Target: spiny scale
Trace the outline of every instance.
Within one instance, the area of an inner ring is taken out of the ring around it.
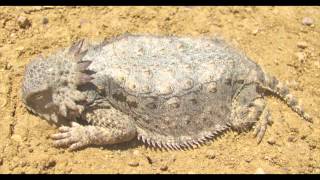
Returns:
[[[182,142],[178,143],[174,142],[174,143],[159,141],[156,140],[151,137],[144,137],[143,135],[139,134],[138,133],[137,139],[141,141],[149,146],[151,146],[155,148],[165,148],[168,150],[181,150],[186,148],[189,149],[189,148],[192,149],[197,148],[209,141],[220,135],[227,130],[231,128],[228,126],[224,126],[226,127],[221,127],[220,129],[210,133],[204,137],[202,137],[196,138],[190,141]]]

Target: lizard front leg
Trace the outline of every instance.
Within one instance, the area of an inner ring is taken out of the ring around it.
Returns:
[[[115,144],[124,142],[132,140],[136,135],[136,129],[131,119],[126,115],[114,109],[98,109],[90,111],[86,115],[86,120],[92,125],[81,125],[75,122],[71,122],[71,127],[63,126],[59,128],[59,133],[51,135],[51,137],[54,141],[54,147],[68,147],[69,150],[76,150],[92,145],[100,145]]]

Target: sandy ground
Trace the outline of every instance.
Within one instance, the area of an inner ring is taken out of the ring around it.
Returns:
[[[319,114],[320,104],[320,7],[0,7],[0,14],[0,173],[256,173],[320,173],[320,118]],[[83,37],[94,40],[104,38],[109,38],[125,33],[198,36],[209,36],[220,35],[239,48],[271,74],[288,83],[292,93],[302,101],[307,112],[315,118],[313,125],[304,121],[281,101],[272,97],[268,98],[268,105],[273,115],[273,124],[269,127],[262,143],[258,146],[251,132],[239,134],[229,131],[220,138],[194,150],[170,152],[148,149],[138,141],[101,148],[89,148],[76,152],[70,152],[52,147],[49,135],[56,132],[58,128],[29,113],[22,103],[20,95],[20,86],[25,66],[31,59],[40,54],[47,55],[60,48],[67,47],[74,41]]]

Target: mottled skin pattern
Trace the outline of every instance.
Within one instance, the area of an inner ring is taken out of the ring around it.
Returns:
[[[311,117],[303,111],[301,107],[285,86],[274,78],[265,74],[260,67],[241,53],[235,50],[221,40],[200,38],[125,35],[114,39],[105,41],[97,45],[85,44],[83,40],[76,43],[70,48],[46,58],[41,57],[31,62],[27,67],[23,84],[22,97],[28,109],[48,120],[58,123],[62,119],[70,121],[71,127],[63,126],[59,128],[59,133],[52,135],[55,147],[66,146],[72,151],[90,145],[100,145],[120,143],[131,140],[136,137],[146,143],[155,147],[170,149],[192,148],[198,146],[219,134],[229,129],[240,131],[246,131],[255,126],[254,131],[259,143],[262,139],[271,116],[265,105],[264,97],[266,92],[273,94],[285,101],[293,110],[306,120],[312,121]],[[79,124],[80,120],[85,120],[87,124]]]

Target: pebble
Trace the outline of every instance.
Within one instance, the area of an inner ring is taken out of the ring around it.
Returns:
[[[31,21],[27,18],[23,16],[19,16],[21,17],[17,17],[19,18],[17,19],[19,27],[25,29],[30,27],[31,25]]]
[[[163,171],[167,171],[168,170],[168,166],[166,165],[164,165],[160,167],[160,170]]]
[[[133,153],[133,155],[137,155],[136,156],[140,154],[139,150],[134,150]]]
[[[312,143],[309,144],[309,149],[312,150],[316,148],[317,147],[316,144]]]
[[[139,166],[139,162],[131,161],[133,162],[129,162],[128,165],[132,167],[136,167]]]
[[[266,174],[265,171],[261,168],[257,168],[257,171],[256,169],[255,174]]]
[[[259,31],[259,29],[256,29],[252,31],[253,36],[254,35],[258,35],[257,34]]]
[[[245,159],[245,162],[249,163],[254,159],[251,157],[249,157]]]
[[[176,155],[173,154],[170,158],[172,162],[175,162],[176,160]]]
[[[15,134],[11,136],[11,140],[12,138],[13,140],[18,142],[22,142],[22,137],[19,135]]]
[[[43,161],[42,162],[40,165],[40,169],[43,170],[49,169],[54,167],[56,165],[56,161],[53,159],[47,159]]]
[[[272,145],[276,144],[276,142],[274,138],[269,138],[267,141],[268,144]]]
[[[48,24],[49,21],[47,17],[43,17],[42,22],[42,24]]]
[[[156,161],[154,160],[149,156],[146,156],[147,160],[149,164],[152,164]]]
[[[20,161],[19,165],[21,166],[19,167],[24,167],[28,165],[29,164],[25,161]]]
[[[310,26],[314,24],[314,20],[312,18],[308,17],[304,17],[302,20],[302,24],[305,25]]]
[[[288,138],[288,142],[296,142],[296,141],[295,137],[291,136],[289,137]]]
[[[307,48],[308,46],[306,42],[302,41],[301,41],[297,43],[297,47],[303,49]]]
[[[0,161],[0,166],[3,165],[3,158],[1,156]]]
[[[303,140],[305,140],[307,137],[307,135],[302,135],[301,138]]]
[[[304,53],[300,52],[299,52],[295,54],[298,60],[302,63],[306,62],[305,61],[305,57]]]
[[[210,159],[214,159],[216,156],[214,152],[210,150],[208,151],[207,152],[205,156],[206,158]]]

